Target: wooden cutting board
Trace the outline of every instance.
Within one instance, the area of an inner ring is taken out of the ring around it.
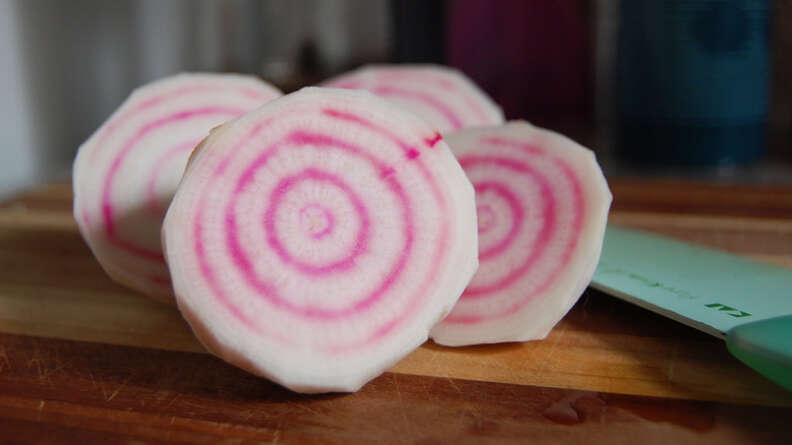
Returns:
[[[604,404],[602,393],[608,395],[611,404],[636,406],[656,403],[657,398],[677,400],[668,409],[681,410],[716,405],[723,416],[732,415],[736,422],[772,417],[759,406],[792,406],[792,396],[735,360],[726,351],[723,342],[590,289],[544,341],[445,349],[429,342],[396,365],[389,373],[368,385],[361,395],[347,396],[346,404],[358,397],[399,398],[399,382],[414,397],[435,391],[477,391],[489,400],[508,388],[512,396],[523,390],[542,400],[555,397],[563,402],[553,415],[554,401],[535,413],[563,424],[581,422],[580,406]],[[41,369],[41,361],[53,360],[52,350],[63,352],[90,372],[117,372],[111,363],[122,361],[133,375],[141,365],[147,374],[157,372],[150,367],[183,362],[179,372],[195,376],[214,366],[252,386],[260,381],[207,357],[176,309],[149,300],[108,280],[80,237],[71,215],[71,191],[67,183],[42,187],[0,206],[0,334],[0,401],[0,434],[9,419],[34,423],[38,401],[24,397],[3,395],[21,391],[14,383],[28,382],[46,407],[48,378],[51,383],[58,372]],[[611,221],[709,245],[792,268],[792,194],[788,190],[731,188],[714,186],[685,187],[671,183],[626,181],[611,184],[616,198]],[[52,407],[58,420],[46,423],[56,429],[85,419],[86,413],[76,414],[67,405]],[[101,387],[103,408],[120,395],[131,397],[127,386]],[[72,396],[82,392],[74,381],[85,369],[60,382],[71,389],[64,401],[76,403]],[[108,417],[96,414],[93,426],[79,431],[119,433],[101,422]],[[125,418],[128,423],[173,431],[146,417]],[[750,415],[737,408],[729,415],[731,404],[751,404]],[[101,365],[91,360],[91,354],[103,356],[110,362]],[[414,430],[415,438],[425,438],[419,427],[403,419]],[[687,405],[679,399],[708,403],[704,405]],[[295,400],[314,403],[317,399],[294,396]],[[36,355],[42,350],[50,350],[46,360]],[[246,423],[236,417],[227,420],[235,425]],[[210,396],[201,403],[223,403]],[[26,434],[37,429],[18,428]],[[363,436],[364,443],[376,436]],[[304,436],[289,436],[302,442]],[[16,367],[18,374],[7,374]]]

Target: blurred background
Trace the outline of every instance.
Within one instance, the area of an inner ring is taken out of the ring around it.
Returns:
[[[255,73],[288,92],[365,63],[439,63],[454,66],[469,75],[501,105],[509,119],[522,118],[564,133],[595,150],[608,176],[632,175],[743,182],[792,182],[792,0],[301,0],[0,0],[0,200],[32,184],[68,179],[75,150],[125,98],[135,86],[179,71],[214,71]]]

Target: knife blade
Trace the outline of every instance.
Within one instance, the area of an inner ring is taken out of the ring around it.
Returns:
[[[590,286],[725,340],[729,351],[741,361],[787,389],[792,391],[792,269],[763,263],[715,249],[704,247],[641,231],[610,225],[606,229],[602,254]]]

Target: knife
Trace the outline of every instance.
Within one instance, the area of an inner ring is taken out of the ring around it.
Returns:
[[[747,365],[788,390],[792,390],[792,269],[762,263],[718,250],[695,245],[640,231],[608,224],[601,256],[591,286],[597,289],[725,340],[730,353]]]

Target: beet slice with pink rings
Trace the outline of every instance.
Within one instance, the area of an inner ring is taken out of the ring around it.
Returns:
[[[169,202],[181,177],[190,152],[208,134],[210,129],[282,95],[276,88],[253,77],[229,74],[194,73],[176,75],[153,82],[137,89],[79,149],[73,168],[74,215],[84,238],[108,275],[116,281],[162,301],[173,302],[173,297],[168,271],[161,248],[161,224]]]
[[[510,122],[502,126],[458,131],[447,135],[446,140],[476,189],[480,267],[450,315],[434,328],[430,335],[435,342],[451,346],[542,339],[576,302],[589,283],[599,259],[608,212],[612,197],[593,152],[558,134],[532,126],[524,122]]]
[[[179,308],[205,347],[228,362],[299,392],[355,391],[424,342],[430,329],[452,308],[478,266],[474,190],[446,143],[427,122],[367,92],[313,87],[283,97],[215,129],[193,154],[164,222],[163,239]]]
[[[468,127],[497,125],[504,122],[502,110],[481,90],[468,78],[456,69],[435,65],[369,65],[326,81],[322,84],[329,87],[366,90],[403,107],[424,119],[443,133]]]

